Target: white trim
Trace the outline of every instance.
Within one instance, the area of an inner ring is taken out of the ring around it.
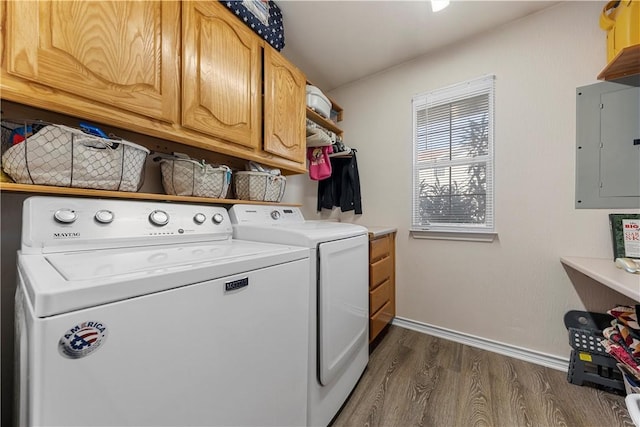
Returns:
[[[393,325],[456,342],[489,351],[550,368],[567,372],[569,364],[569,359],[535,351],[479,337],[466,334],[456,331],[396,316],[392,322]]]
[[[463,241],[484,242],[491,243],[497,238],[498,234],[497,232],[467,231],[453,231],[419,230],[410,230],[410,234],[412,238],[417,239],[446,240]]]

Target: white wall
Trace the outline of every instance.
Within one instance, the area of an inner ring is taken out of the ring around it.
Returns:
[[[607,210],[574,210],[575,162],[575,87],[596,83],[596,77],[606,62],[605,34],[597,25],[603,2],[566,2],[467,41],[335,90],[329,94],[344,108],[345,121],[341,122],[347,145],[358,148],[358,161],[363,197],[363,216],[343,215],[335,211],[330,215],[367,225],[389,225],[398,227],[397,248],[397,316],[567,359],[570,352],[562,316],[570,309],[605,310],[618,303],[631,303],[627,298],[573,271],[565,271],[558,258],[563,255],[612,257]],[[412,239],[409,235],[412,189],[412,127],[411,99],[413,95],[487,74],[496,74],[495,145],[496,210],[497,242],[487,243]],[[303,198],[308,218],[315,215],[315,183],[303,176],[289,179],[289,195]]]
[[[397,316],[566,358],[570,354],[562,318],[568,309],[606,310],[615,304],[631,302],[623,296],[561,266],[560,255],[611,257],[611,245],[608,231],[607,210],[574,210],[573,205],[575,165],[575,87],[597,82],[595,77],[605,64],[605,35],[598,27],[598,18],[603,2],[568,2],[455,46],[334,91],[330,95],[344,108],[345,120],[341,123],[348,145],[358,148],[358,162],[362,186],[364,215],[356,216],[335,211],[324,215],[368,225],[397,226]],[[408,232],[411,204],[411,97],[415,94],[490,73],[496,76],[496,220],[499,237],[495,243],[412,240]],[[15,252],[19,246],[21,204],[26,195],[5,193],[0,196],[2,236],[1,254],[2,425],[11,424],[13,313],[13,295],[15,288]],[[286,201],[304,204],[306,217],[316,217],[316,184],[304,176],[288,177]]]

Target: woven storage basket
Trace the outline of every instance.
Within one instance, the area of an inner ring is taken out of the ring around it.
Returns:
[[[106,139],[87,134],[77,129],[61,125],[40,123],[31,125],[10,123],[3,120],[3,147],[10,145],[2,155],[2,168],[16,182],[20,183],[136,192],[141,186],[146,158],[149,152],[146,148],[124,140]],[[9,141],[4,136],[8,133],[15,134],[18,130],[27,137],[18,143]]]
[[[281,201],[285,191],[286,179],[284,176],[271,174],[266,172],[244,171],[239,171],[234,174],[234,189],[237,198],[243,200],[277,202]]]
[[[173,159],[171,160],[163,159],[160,163],[162,178],[162,183],[166,193],[172,195],[191,196],[217,198],[225,198],[231,181],[231,171],[229,167],[222,165],[217,167],[207,164],[188,159]]]

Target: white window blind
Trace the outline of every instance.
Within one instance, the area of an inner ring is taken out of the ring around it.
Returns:
[[[413,107],[414,139],[412,231],[481,232],[494,232],[493,148],[494,110],[494,85],[495,77],[491,75],[415,96],[412,101]]]

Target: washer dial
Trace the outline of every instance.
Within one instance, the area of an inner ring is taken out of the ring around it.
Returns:
[[[149,221],[154,225],[158,226],[162,226],[166,225],[169,221],[169,216],[165,211],[159,210],[155,210],[149,214]]]
[[[77,215],[75,211],[70,209],[58,209],[54,214],[54,219],[58,222],[66,224],[69,224],[75,222],[77,218]]]
[[[193,218],[193,219],[196,224],[202,224],[205,222],[206,218],[204,214],[200,213],[196,213]]]
[[[97,211],[94,217],[96,221],[103,224],[107,224],[112,222],[114,218],[114,215],[112,211],[108,210],[100,210],[98,211]]]
[[[212,221],[216,224],[220,224],[224,219],[223,215],[219,213],[215,213],[212,218]]]

